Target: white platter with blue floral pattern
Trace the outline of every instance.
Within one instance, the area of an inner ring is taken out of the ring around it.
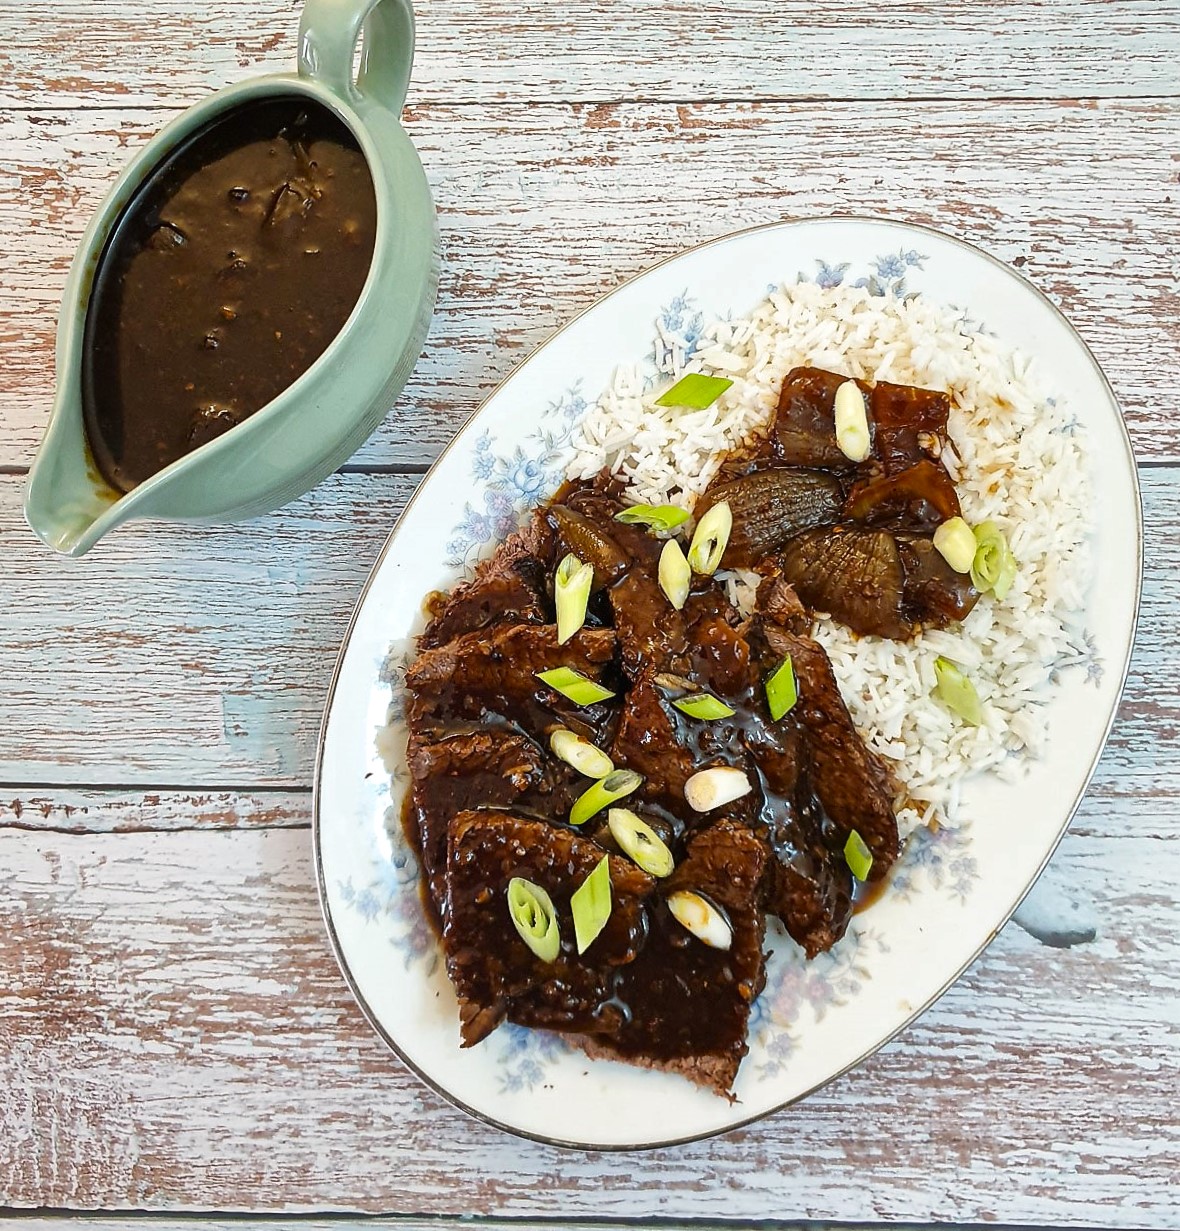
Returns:
[[[492,395],[439,459],[390,535],[362,594],[342,649],[328,701],[316,773],[314,840],[319,889],[329,935],[346,979],[375,1029],[421,1078],[465,1110],[506,1130],[551,1143],[602,1149],[645,1148],[708,1136],[765,1116],[816,1089],[874,1053],[944,992],[1002,927],[1049,859],[1086,788],[1111,724],[1127,670],[1138,606],[1142,531],[1134,458],[1115,396],[1086,346],[1049,300],[1006,265],[962,242],[925,228],[877,220],[837,218],[770,225],[727,236],[664,262],[608,295],[550,339]],[[504,1025],[474,1049],[460,1049],[456,1000],[420,902],[417,863],[401,833],[400,814],[406,784],[400,686],[429,591],[452,586],[562,480],[572,428],[620,364],[638,363],[658,318],[684,331],[685,315],[744,315],[764,296],[770,279],[859,282],[875,293],[921,294],[960,308],[1009,346],[1035,356],[1043,375],[1075,409],[1093,447],[1094,576],[1086,611],[1092,669],[1062,674],[1051,699],[1048,751],[1015,785],[984,774],[969,780],[962,802],[968,823],[958,830],[920,830],[909,841],[884,893],[831,952],[805,963],[791,940],[771,929],[767,985],[752,1013],[749,1042],[731,1103],[676,1076],[594,1059],[552,1035]]]

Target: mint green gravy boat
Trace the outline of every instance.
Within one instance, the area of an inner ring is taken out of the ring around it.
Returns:
[[[85,232],[68,277],[57,332],[55,400],[49,424],[25,488],[25,513],[31,527],[46,544],[65,555],[80,556],[104,535],[132,517],[196,521],[235,521],[271,511],[302,494],[343,463],[376,428],[405,384],[421,351],[434,307],[438,266],[437,224],[431,196],[418,155],[399,122],[412,64],[414,28],[410,0],[307,0],[299,30],[298,72],[254,78],[214,93],[169,124],[127,165]],[[341,331],[309,369],[271,402],[223,435],[184,456],[124,495],[106,482],[93,460],[84,427],[81,393],[82,352],[85,320],[96,268],[109,235],[138,187],[184,138],[239,105],[273,97],[307,96],[333,112],[352,130],[368,162],[378,206],[373,261],[360,297]],[[361,44],[359,72],[353,77],[358,39]]]

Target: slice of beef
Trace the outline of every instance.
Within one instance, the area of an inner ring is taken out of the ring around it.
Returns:
[[[658,672],[649,668],[640,675],[627,694],[611,751],[612,758],[617,766],[628,768],[644,775],[643,796],[677,813],[685,813],[684,786],[696,768],[692,755],[678,740],[677,727],[666,700],[667,693],[656,680]]]
[[[870,880],[882,878],[898,854],[898,834],[893,807],[896,785],[882,760],[865,745],[846,708],[825,650],[816,642],[767,624],[762,629],[771,652],[780,659],[789,653],[797,681],[798,699],[794,712],[804,732],[812,789],[835,827],[830,846],[842,850],[850,832],[856,829],[874,856]]]
[[[552,533],[542,515],[535,513],[524,527],[504,541],[491,558],[480,563],[473,578],[460,584],[438,605],[419,640],[420,649],[429,649],[443,645],[459,636],[484,629],[501,622],[527,622],[546,623],[552,620],[552,606],[546,589],[552,546]]]
[[[617,699],[579,707],[537,677],[539,672],[566,666],[616,692],[622,687],[614,667],[616,639],[612,630],[584,628],[562,646],[558,644],[555,626],[522,624],[469,633],[419,655],[406,672],[407,720],[411,733],[424,743],[432,742],[458,727],[473,724],[507,732],[522,732],[542,742],[557,725],[601,738],[611,726],[618,709]]]
[[[507,806],[541,782],[547,771],[547,758],[537,742],[523,735],[481,730],[458,731],[432,744],[411,743],[408,760],[411,777],[411,814],[420,858],[436,920],[441,921],[445,896],[447,836],[451,820],[460,813],[482,808]]]
[[[811,467],[840,472],[850,472],[856,467],[840,448],[835,435],[834,407],[836,391],[849,377],[815,368],[797,367],[788,372],[783,382],[776,416],[771,432],[772,447],[776,457],[793,466]],[[868,384],[857,381],[867,399],[872,391]]]
[[[460,1001],[461,1034],[464,1047],[477,1043],[504,1020],[531,1027],[609,1035],[622,1025],[624,1014],[617,996],[621,975],[643,946],[648,924],[644,902],[654,889],[654,880],[628,860],[612,854],[609,858],[612,910],[603,931],[581,956],[576,951],[569,899],[604,857],[603,849],[576,832],[504,812],[464,812],[453,818],[449,834],[447,876],[448,909],[442,933],[447,969]],[[557,959],[549,964],[536,957],[517,933],[506,902],[508,883],[519,876],[543,888],[554,902],[562,943]]]
[[[765,576],[758,589],[755,601],[755,610],[787,631],[805,635],[810,631],[812,619],[792,586],[783,579],[779,570],[775,568]]]
[[[627,1020],[611,1035],[596,1035],[589,1048],[592,1054],[621,1058],[643,1066],[674,1071],[723,1095],[729,1093],[748,1048],[746,1037],[750,1009],[765,983],[763,944],[766,921],[757,903],[767,855],[765,845],[742,824],[725,819],[696,834],[689,843],[687,856],[661,888],[652,909],[649,936],[634,961],[621,969],[617,990],[618,1001],[627,1007]],[[712,948],[683,928],[666,906],[667,896],[678,889],[699,893],[724,911],[732,928],[732,944],[728,950]]]

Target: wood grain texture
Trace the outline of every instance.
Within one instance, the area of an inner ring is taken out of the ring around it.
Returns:
[[[833,97],[837,98],[1156,95],[1177,92],[1180,25],[1176,0],[996,0],[983,11],[975,0],[881,0],[871,5],[850,5],[841,0],[669,0],[620,6],[605,0],[417,0],[417,51],[411,100],[478,103],[559,97],[584,100]],[[254,0],[245,11],[231,0],[212,0],[203,6],[161,6],[149,0],[68,0],[54,5],[52,22],[28,22],[20,0],[6,0],[0,8],[0,106],[42,107],[48,100],[82,106],[111,102],[144,105],[188,104],[213,87],[262,72],[289,71],[294,61],[299,5],[293,0]]]
[[[1180,420],[1171,412],[1180,379],[1180,270],[1174,242],[1180,230],[1180,110],[1173,103],[997,104],[502,106],[494,109],[414,108],[407,123],[424,159],[440,213],[443,267],[438,310],[424,354],[398,405],[352,462],[365,467],[428,463],[487,394],[554,329],[631,275],[698,242],[756,223],[839,212],[880,214],[943,228],[1011,262],[1059,303],[1095,351],[1121,399],[1141,459],[1180,460]],[[53,331],[68,263],[85,223],[123,162],[168,116],[161,111],[0,113],[0,360],[0,466],[27,466],[45,428],[53,392]],[[767,271],[792,280],[798,270]]]
[[[1180,842],[1120,833],[1130,806],[1088,803],[1084,811],[1104,835],[1069,834],[1058,858],[1074,889],[1094,901],[1101,921],[1098,939],[1074,950],[1048,949],[1012,927],[923,1021],[877,1057],[799,1106],[753,1127],[698,1145],[640,1155],[584,1155],[518,1142],[453,1110],[406,1071],[361,1019],[324,945],[306,831],[247,829],[126,835],[0,834],[0,1203],[75,1208],[322,1210],[557,1218],[741,1218],[1054,1222],[1122,1227],[1166,1224],[1178,1214],[1172,1179],[1180,1162],[1174,1095],[1180,957],[1175,930],[1151,924],[1169,910],[1180,869]],[[1149,804],[1161,831],[1168,830],[1180,800],[1174,793]]]
[[[308,787],[319,723],[335,655],[363,582],[415,481],[412,476],[339,474],[283,512],[235,527],[133,525],[117,532],[80,563],[55,557],[31,536],[20,513],[21,478],[0,476],[0,552],[19,583],[19,600],[0,607],[6,687],[0,690],[0,783],[204,788]],[[1138,645],[1127,693],[1103,764],[1128,792],[1173,784],[1180,725],[1180,698],[1158,682],[1180,677],[1180,654],[1173,624],[1180,601],[1180,489],[1173,470],[1144,471],[1148,561]]]

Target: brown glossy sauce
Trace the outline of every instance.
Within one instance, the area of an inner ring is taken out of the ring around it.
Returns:
[[[86,322],[83,371],[83,408],[88,437],[99,469],[111,484],[125,492],[258,411],[301,376],[336,337],[359,298],[371,264],[376,232],[376,199],[366,159],[348,128],[324,107],[294,96],[240,107],[189,139],[155,170],[128,204],[100,259]]]

